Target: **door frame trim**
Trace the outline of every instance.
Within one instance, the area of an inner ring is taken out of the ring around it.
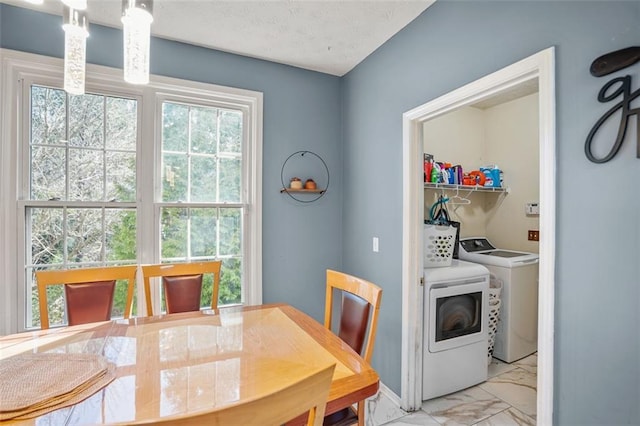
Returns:
[[[553,424],[554,323],[556,191],[555,48],[550,47],[533,55],[413,109],[403,114],[403,164],[402,289],[402,352],[401,375],[401,401],[403,410],[412,411],[420,409],[422,400],[423,302],[424,290],[422,283],[423,270],[422,226],[424,218],[423,150],[422,126],[424,122],[451,111],[489,97],[527,81],[538,79],[539,125],[540,247],[538,323],[537,416],[538,424]]]

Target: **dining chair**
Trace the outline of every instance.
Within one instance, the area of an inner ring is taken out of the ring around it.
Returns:
[[[203,278],[204,274],[213,274],[211,309],[217,309],[220,280],[221,261],[208,261],[188,263],[143,265],[142,270],[144,281],[145,298],[147,315],[153,315],[153,308],[151,300],[151,289],[150,278],[161,277],[167,313],[174,313],[200,310]]]
[[[248,402],[234,405],[215,411],[188,417],[178,417],[161,420],[153,424],[167,425],[199,426],[204,424],[218,426],[238,425],[249,426],[279,426],[308,413],[307,426],[321,426],[332,381],[335,363],[313,373],[284,388],[280,389]]]
[[[378,317],[382,293],[382,289],[374,284],[363,279],[343,273],[328,269],[326,275],[326,293],[324,326],[329,329],[333,327],[334,297],[334,290],[338,290],[342,297],[339,312],[339,321],[338,336],[356,352],[362,356],[366,362],[370,363],[376,336]],[[365,400],[358,402],[356,411],[349,407],[325,417],[323,425],[339,426],[355,424],[364,425],[364,414]]]
[[[47,292],[48,286],[59,285],[64,286],[66,308],[68,324],[73,325],[110,320],[112,312],[114,295],[117,280],[127,280],[127,294],[123,314],[124,318],[129,318],[132,311],[135,280],[137,268],[136,264],[127,266],[114,266],[58,270],[44,270],[35,272],[38,290],[41,328],[48,329],[50,325]]]

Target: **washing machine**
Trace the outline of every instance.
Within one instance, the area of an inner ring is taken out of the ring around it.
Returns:
[[[489,280],[489,270],[481,265],[453,259],[450,267],[424,268],[425,289],[424,293],[423,362],[422,400],[426,400],[461,390],[487,380],[488,324],[489,306],[488,302]]]
[[[493,356],[508,363],[521,359],[537,351],[538,331],[538,274],[539,254],[495,248],[487,238],[481,237],[461,238],[459,248],[459,258],[485,266],[490,272],[492,276],[502,281],[501,305],[495,338],[495,343]]]

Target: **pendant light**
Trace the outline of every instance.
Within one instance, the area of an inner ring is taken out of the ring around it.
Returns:
[[[152,11],[153,5],[153,0],[123,0],[122,5],[123,40],[124,42],[124,81],[134,84],[147,84],[149,80],[150,31],[150,26],[153,21]]]
[[[89,35],[88,30],[88,21],[86,15],[83,11],[77,10],[64,5],[63,8],[63,29],[65,34],[64,59],[64,88],[68,93],[78,95],[84,94],[85,86],[86,58],[86,40]]]

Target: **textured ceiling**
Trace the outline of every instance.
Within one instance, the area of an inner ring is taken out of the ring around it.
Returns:
[[[235,0],[155,0],[152,33],[156,36],[322,72],[339,76],[344,75],[431,5],[436,0],[267,0],[257,1]],[[120,28],[121,0],[88,0],[88,14],[90,22]],[[45,0],[44,5],[33,5],[21,0],[3,0],[1,2],[54,14],[61,15],[61,2],[57,0]]]

